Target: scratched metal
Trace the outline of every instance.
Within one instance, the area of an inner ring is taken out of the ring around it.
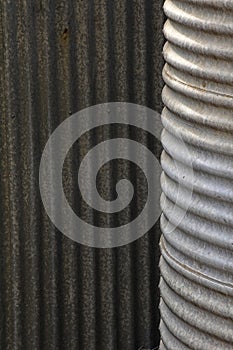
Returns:
[[[164,27],[164,33],[167,40],[164,49],[165,64],[163,75],[166,85],[163,91],[163,100],[166,107],[162,114],[162,121],[165,129],[162,142],[165,149],[161,157],[163,170],[162,181],[163,194],[161,200],[163,212],[161,223],[163,235],[161,240],[162,256],[160,264],[162,277],[160,283],[162,300],[160,306],[162,320],[160,327],[162,340],[161,348],[172,349],[233,349],[233,141],[233,27],[232,23],[233,9],[233,1],[191,0],[165,0],[164,9],[168,19]],[[182,176],[189,165],[178,145],[177,133],[181,136],[190,152],[194,173],[194,179]],[[178,210],[172,211],[175,201],[180,211],[184,209],[188,199],[186,190],[193,187],[193,194],[189,209],[181,223],[177,221]],[[175,230],[171,233],[167,229],[168,219]],[[177,200],[176,196],[179,183],[182,193]]]
[[[161,93],[163,84],[161,75],[163,64],[162,54],[163,40],[162,30],[163,22],[162,0],[121,0],[59,1],[47,0],[25,1],[1,0],[0,21],[1,62],[0,67],[1,76],[0,89],[1,94],[0,137],[1,165],[0,188],[1,192],[0,209],[0,346],[2,350],[72,349],[89,350],[155,348],[159,343],[159,313],[158,309],[159,297],[158,287],[159,277],[158,265],[159,253],[158,243],[160,234],[158,225],[142,238],[133,244],[112,250],[98,250],[82,246],[70,240],[55,229],[46,214],[39,195],[38,176],[40,158],[47,139],[54,129],[71,114],[94,104],[115,101],[124,101],[145,105],[159,112],[162,108]],[[80,160],[93,145],[116,134],[132,137],[154,149],[159,157],[160,147],[152,143],[144,133],[120,127],[116,130],[101,128],[83,137],[73,148],[64,166],[64,187],[69,200],[75,210],[87,221],[102,225],[115,224],[106,216],[98,216],[81,202],[74,192],[74,188],[77,184],[76,171]],[[138,170],[127,163],[114,164],[101,171],[99,188],[104,196],[111,198],[115,179],[123,174],[133,175],[136,185],[143,178]],[[127,208],[123,216],[116,218],[118,225],[129,221],[140,209],[140,199],[133,208]],[[145,184],[138,184],[138,198],[144,198]]]

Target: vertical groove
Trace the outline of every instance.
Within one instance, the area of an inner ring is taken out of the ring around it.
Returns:
[[[43,312],[44,316],[43,323],[43,347],[50,349],[57,348],[58,350],[61,343],[61,336],[60,327],[62,315],[60,312],[61,299],[60,288],[60,280],[59,261],[61,264],[61,236],[49,221],[49,220],[45,215],[44,219],[43,252],[43,287],[44,291],[43,296]],[[44,73],[46,77],[47,105],[47,109],[46,113],[48,118],[48,130],[50,134],[59,124],[62,120],[62,111],[60,108],[62,104],[60,100],[61,96],[61,92],[59,88],[59,65],[58,44],[58,39],[56,29],[56,8],[53,1],[43,2],[44,33],[43,38],[45,46],[45,59],[46,69]]]
[[[5,95],[5,66],[0,65],[0,113],[2,117],[2,122],[0,130],[0,167],[1,171],[0,182],[0,191],[1,195],[0,210],[0,227],[2,228],[1,232],[0,247],[0,316],[0,343],[4,349],[6,346],[6,337],[8,324],[7,321],[9,314],[7,306],[8,302],[8,293],[7,293],[9,277],[8,269],[9,263],[9,257],[7,260],[7,256],[10,256],[9,251],[9,237],[7,227],[9,224],[9,211],[8,213],[9,203],[7,194],[8,192],[8,182],[7,169],[8,165],[7,156],[6,124],[7,120],[6,116],[7,110]],[[1,2],[0,7],[0,44],[2,48],[0,58],[1,62],[5,62],[4,52],[5,44],[3,14],[3,5]]]
[[[96,326],[97,338],[96,348],[99,349],[107,348],[116,349],[116,336],[115,313],[116,313],[114,300],[115,280],[115,274],[111,273],[115,270],[115,251],[112,249],[97,250],[96,260],[97,266],[96,265],[97,282],[96,286],[97,308],[98,309]],[[102,0],[94,2],[94,19],[95,49],[95,87],[96,91],[95,98],[95,104],[106,102],[108,102],[111,94],[111,87],[113,83],[111,79],[110,69],[112,58],[111,46],[109,33],[111,32],[109,17],[110,6],[112,5],[112,1]],[[106,139],[110,132],[110,128],[105,126],[96,136],[96,140],[98,144],[101,139]],[[104,192],[108,192],[108,188],[111,188],[111,176],[107,176],[105,181],[101,184],[101,190]],[[108,219],[103,219],[103,223],[108,224]],[[109,168],[107,172],[109,175]]]
[[[8,173],[13,175],[8,180],[9,209],[8,213],[9,217],[9,223],[6,229],[8,234],[9,244],[9,250],[8,281],[6,284],[6,301],[8,302],[7,319],[6,323],[7,327],[6,343],[7,349],[16,349],[17,344],[22,347],[22,330],[21,326],[22,304],[21,266],[21,249],[19,237],[21,224],[21,218],[19,198],[20,198],[20,170],[17,177],[17,169],[20,169],[19,160],[18,156],[16,152],[19,134],[16,126],[20,115],[20,102],[17,94],[20,89],[19,84],[19,77],[17,69],[19,68],[18,55],[17,34],[19,33],[18,22],[18,7],[13,3],[4,3],[4,16],[3,20],[5,32],[5,46],[6,72],[5,76],[7,107],[8,112],[6,116],[7,118],[6,126],[7,138],[7,161]],[[9,25],[12,21],[13,25]]]

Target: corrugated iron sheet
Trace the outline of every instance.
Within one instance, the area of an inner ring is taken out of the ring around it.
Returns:
[[[233,178],[233,121],[232,117],[233,107],[233,55],[233,27],[232,23],[233,9],[233,1],[192,0],[188,2],[181,0],[166,0],[164,7],[168,19],[163,30],[168,41],[165,45],[164,52],[166,63],[163,74],[166,85],[163,92],[163,99],[166,106],[162,114],[162,121],[165,128],[162,141],[165,149],[161,157],[163,169],[162,184],[163,193],[161,202],[163,210],[161,225],[163,236],[161,242],[162,249],[161,268],[161,332],[162,340],[161,349],[233,349]],[[192,162],[190,166],[183,149],[186,145]],[[188,191],[193,191],[189,207],[187,209]],[[182,221],[176,220],[181,211],[185,213]],[[167,224],[169,220],[173,229],[170,233]],[[193,177],[186,169],[193,167]],[[181,137],[184,141],[183,146],[178,145]],[[177,210],[173,210],[175,202]],[[178,185],[180,191],[177,197]]]
[[[40,158],[47,139],[54,129],[71,114],[91,105],[108,101],[125,101],[145,105],[158,111],[162,109],[161,97],[162,81],[161,74],[163,63],[161,55],[163,43],[162,29],[163,21],[162,0],[128,0],[26,1],[2,0],[0,14],[1,66],[1,80],[0,84],[1,102],[0,147],[1,151],[0,252],[0,348],[5,350],[68,349],[122,349],[155,348],[159,342],[159,314],[158,310],[159,294],[158,289],[159,229],[158,225],[140,240],[127,246],[110,250],[99,250],[82,246],[68,239],[55,229],[45,213],[39,194],[38,178]],[[73,189],[75,184],[74,174],[79,161],[89,148],[99,140],[111,136],[111,129],[102,128],[84,137],[67,159],[64,170],[64,186],[70,201],[86,220],[108,224],[108,217],[97,217],[75,197]],[[128,164],[118,164],[114,169],[114,175],[123,172],[133,173],[136,181],[141,176]],[[111,196],[111,181],[103,174],[105,183],[101,189]],[[129,209],[119,221],[131,218],[140,206],[140,200],[134,211]],[[117,133],[130,136],[129,130],[120,127]],[[138,138],[147,143],[146,135],[138,134]],[[139,187],[139,195],[144,193],[144,186]],[[154,146],[159,154],[160,150],[159,144]]]

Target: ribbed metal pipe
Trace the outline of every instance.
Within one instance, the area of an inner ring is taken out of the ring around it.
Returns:
[[[165,65],[163,75],[166,85],[163,91],[163,99],[165,106],[162,116],[164,128],[162,141],[164,148],[162,159],[163,173],[161,182],[163,191],[161,202],[163,213],[161,220],[163,236],[161,240],[162,256],[160,264],[162,277],[160,284],[162,298],[160,303],[161,317],[160,327],[162,339],[160,349],[217,349],[233,349],[233,167],[233,5],[233,1],[217,0],[166,0],[164,7],[168,19],[163,30],[167,41],[164,48]],[[188,174],[189,162],[182,149],[179,138],[183,140],[192,160],[193,176],[182,176]],[[185,209],[187,204],[187,190],[193,190],[191,202],[186,213]],[[182,221],[178,220],[179,214],[183,212],[184,217]],[[173,229],[168,231],[168,221]]]

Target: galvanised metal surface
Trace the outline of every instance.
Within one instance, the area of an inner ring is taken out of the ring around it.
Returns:
[[[163,91],[163,100],[166,106],[162,114],[162,120],[164,127],[162,142],[165,150],[162,155],[162,165],[164,172],[161,180],[163,192],[161,202],[163,213],[161,220],[163,236],[161,240],[162,256],[160,264],[162,277],[160,283],[162,300],[160,306],[162,320],[160,326],[162,340],[160,349],[217,349],[233,349],[233,141],[233,23],[233,1],[209,0],[165,0],[164,9],[168,19],[164,27],[164,31],[167,42],[164,48],[165,65],[163,75],[166,85]],[[193,177],[185,175],[190,165],[179,142],[181,136],[192,160]],[[194,190],[188,211],[185,211],[188,199],[188,190]],[[177,220],[183,210],[184,220]],[[174,230],[169,228],[168,221]]]
[[[162,110],[161,93],[163,83],[161,75],[163,64],[162,54],[163,40],[162,30],[163,24],[162,1],[158,0],[75,0],[61,1],[46,0],[26,1],[2,0],[0,13],[1,97],[0,148],[1,152],[0,249],[0,346],[1,350],[74,349],[86,350],[97,349],[132,349],[155,348],[159,343],[159,310],[158,272],[159,249],[158,244],[160,233],[159,224],[137,242],[120,248],[100,250],[82,246],[70,240],[55,229],[47,216],[40,199],[38,179],[41,154],[49,137],[56,127],[71,114],[92,105],[109,101],[124,101],[145,105],[158,111]],[[141,175],[137,169],[125,162],[108,166],[100,175],[100,191],[106,198],[112,198],[115,180],[123,174],[132,175],[138,191],[138,201],[133,208],[126,208],[123,214],[111,221],[107,215],[97,216],[76,196],[77,170],[80,160],[94,144],[117,133],[123,137],[132,137],[147,145],[150,140],[144,133],[120,127],[116,129],[100,128],[81,138],[67,158],[63,171],[66,195],[73,206],[87,222],[103,225],[128,222],[140,211],[141,199],[145,194],[145,183],[140,184]],[[150,142],[150,146],[160,155],[160,146]]]

